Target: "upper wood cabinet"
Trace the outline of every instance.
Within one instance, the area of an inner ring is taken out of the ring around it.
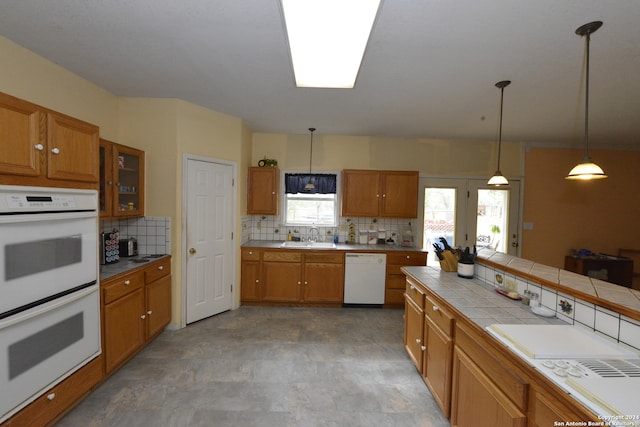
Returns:
[[[48,186],[87,188],[96,188],[99,176],[98,156],[99,148],[99,127],[44,108],[8,95],[0,93],[0,184]]]
[[[248,186],[247,214],[277,215],[278,211],[279,169],[274,167],[249,167]]]
[[[144,192],[145,188],[144,179],[144,173],[145,155],[144,151],[121,145],[101,138],[100,143],[100,217],[139,217],[144,215]]]
[[[387,171],[365,170],[343,170],[342,177],[342,216],[369,217],[383,217],[416,218],[418,210],[418,187],[419,173],[415,171]]]

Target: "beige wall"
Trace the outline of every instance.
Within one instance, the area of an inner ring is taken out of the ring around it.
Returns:
[[[523,230],[522,241],[522,257],[559,268],[564,268],[564,257],[568,250],[585,248],[592,251],[617,255],[619,248],[640,249],[640,228],[638,224],[640,216],[640,199],[637,188],[638,174],[640,167],[640,151],[614,151],[590,150],[591,158],[608,173],[609,179],[582,182],[563,179],[572,167],[582,159],[583,150],[540,148],[532,148],[525,153],[526,177],[524,187],[524,210],[523,221],[533,223],[533,230]]]
[[[0,37],[0,91],[11,95],[80,119],[99,126],[101,135],[108,139],[117,137],[117,97],[94,84],[43,58],[1,36]]]
[[[321,135],[316,131],[314,135],[312,171],[351,169],[417,170],[424,174],[458,176],[492,176],[497,165],[497,144],[493,142],[465,141],[452,141],[420,139],[386,138],[355,136]],[[310,134],[293,135],[254,133],[253,142],[253,151],[251,164],[255,166],[259,160],[265,157],[277,159],[280,169],[308,170],[309,164]],[[522,145],[518,143],[505,143],[502,146],[501,170],[506,176],[517,177],[522,176]]]

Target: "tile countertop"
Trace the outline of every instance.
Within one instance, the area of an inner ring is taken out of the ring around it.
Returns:
[[[436,267],[407,267],[400,268],[404,273],[412,277],[445,301],[479,327],[483,329],[492,324],[500,323],[505,324],[566,324],[561,320],[555,317],[551,318],[542,317],[533,313],[529,306],[523,304],[519,301],[512,300],[495,292],[495,288],[477,279],[467,279],[459,277],[456,272],[445,272]]]
[[[129,272],[139,268],[143,268],[156,261],[171,256],[169,255],[139,255],[135,257],[124,257],[120,258],[119,262],[104,265],[100,265],[100,280],[103,281],[117,275]],[[148,259],[148,262],[135,262],[143,259]]]
[[[397,245],[374,245],[356,244],[338,243],[335,248],[313,248],[313,250],[324,250],[333,251],[337,250],[349,252],[378,252],[401,251],[426,252],[422,248],[414,247],[409,247]],[[242,247],[249,247],[273,249],[279,249],[290,250],[294,249],[311,250],[307,248],[282,248],[283,241],[257,240],[250,240],[242,244]]]

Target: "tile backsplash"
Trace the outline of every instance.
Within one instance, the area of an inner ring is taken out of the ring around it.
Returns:
[[[490,285],[497,287],[501,285],[497,278],[501,277],[500,282],[505,283],[513,280],[516,284],[518,293],[522,295],[527,290],[538,294],[542,305],[554,311],[558,318],[571,325],[580,325],[614,341],[632,348],[636,351],[640,351],[640,322],[616,312],[565,294],[509,272],[477,262],[475,266],[475,277]]]
[[[368,230],[375,231],[383,229],[387,238],[391,237],[397,242],[403,230],[411,224],[412,232],[415,237],[417,230],[415,219],[388,218],[368,218],[360,217],[356,218],[340,217],[338,227],[329,227],[317,226],[318,230],[325,241],[332,241],[334,234],[338,235],[339,242],[344,243],[348,238],[350,224],[354,223],[357,240],[359,230]],[[284,226],[280,216],[248,215],[242,218],[242,243],[251,240],[266,240],[285,241],[289,232],[294,236],[299,237],[304,240],[308,239],[311,226]]]
[[[107,232],[111,231],[115,228],[119,230],[120,238],[123,239],[130,237],[135,237],[138,242],[138,254],[170,254],[171,246],[171,217],[144,217],[139,218],[108,220],[101,221],[100,232]]]

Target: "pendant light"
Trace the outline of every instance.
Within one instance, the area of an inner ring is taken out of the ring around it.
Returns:
[[[308,128],[310,132],[310,150],[309,171],[309,182],[305,185],[304,190],[307,191],[315,190],[315,186],[311,181],[311,169],[312,163],[313,141],[313,132],[317,129],[315,128]]]
[[[586,83],[585,96],[585,120],[584,143],[584,156],[582,162],[575,166],[569,173],[566,179],[579,180],[587,180],[607,178],[607,176],[602,169],[590,159],[588,152],[588,118],[589,96],[589,57],[590,35],[601,27],[603,23],[600,21],[595,21],[583,25],[576,30],[576,34],[586,37],[586,65],[585,79]]]
[[[497,169],[495,173],[489,180],[487,184],[494,186],[505,186],[509,185],[508,180],[503,175],[500,170],[501,145],[502,129],[503,103],[504,88],[509,85],[512,81],[506,80],[495,83],[495,86],[501,90],[500,107],[499,135],[498,148],[498,158]]]

